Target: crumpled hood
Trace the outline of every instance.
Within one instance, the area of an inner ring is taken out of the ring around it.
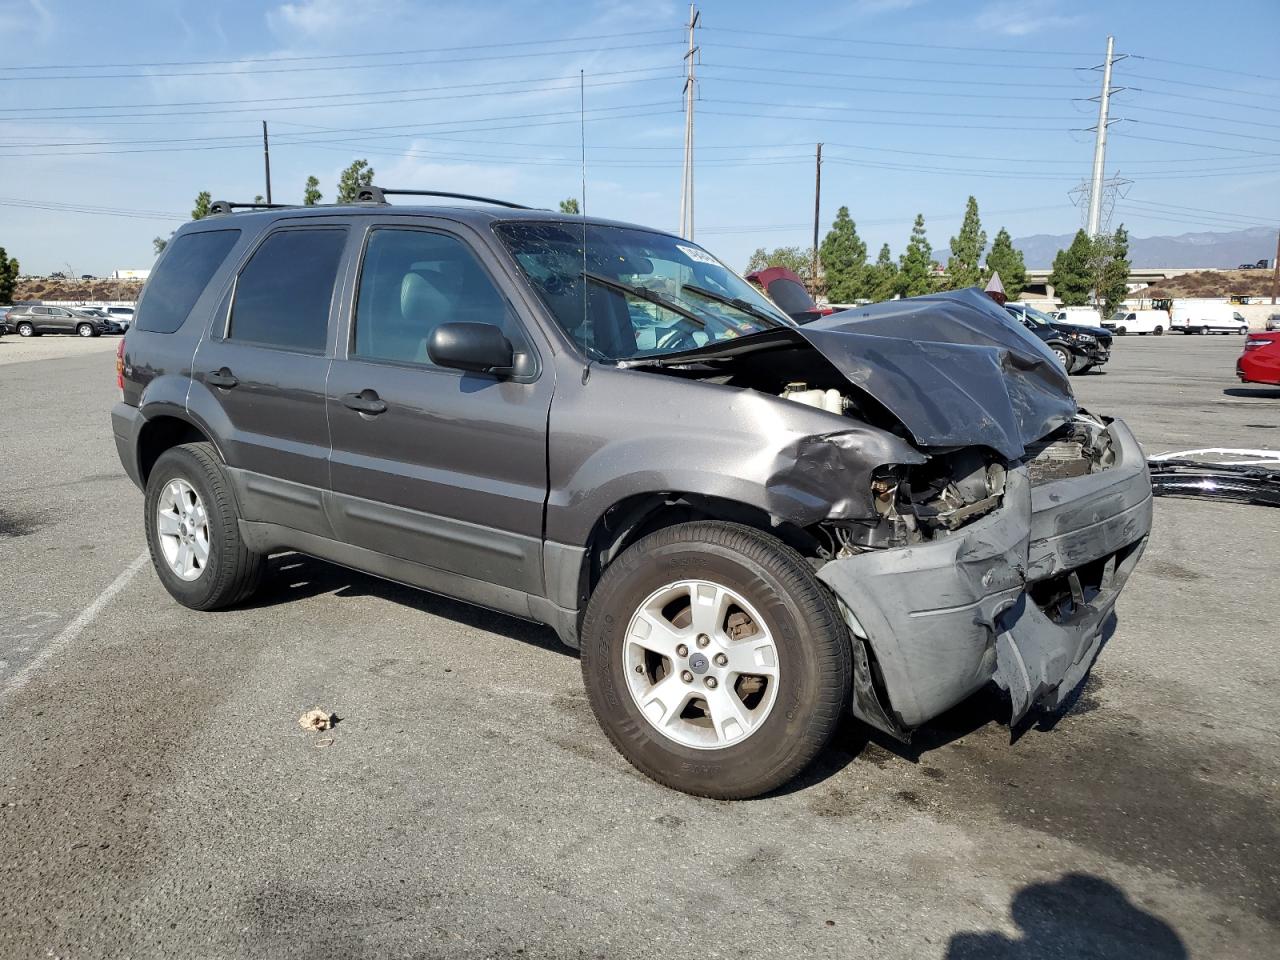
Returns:
[[[1025,447],[1071,419],[1078,410],[1067,375],[1045,345],[1015,322],[983,292],[975,288],[876,304],[835,314],[799,328],[797,332],[858,387],[876,399],[905,425],[917,445],[924,447],[989,446],[1011,460],[1024,456]]]

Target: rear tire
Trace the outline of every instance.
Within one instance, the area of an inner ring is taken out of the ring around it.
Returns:
[[[605,572],[589,602],[582,628],[581,667],[590,703],[600,725],[623,757],[652,780],[686,793],[721,799],[745,799],[776,789],[800,773],[828,743],[846,709],[851,687],[851,643],[837,603],[802,556],[776,539],[750,527],[720,522],[693,522],[658,530],[629,547]]]
[[[196,610],[217,610],[239,603],[254,593],[262,581],[266,557],[247,548],[239,534],[239,514],[229,477],[213,445],[206,442],[183,444],[163,452],[151,470],[146,486],[145,509],[146,534],[152,561],[162,584],[179,603]],[[184,545],[204,555],[197,564],[175,564],[172,554]],[[184,492],[194,509],[191,514],[165,509],[176,491]],[[187,523],[178,534],[180,521]]]

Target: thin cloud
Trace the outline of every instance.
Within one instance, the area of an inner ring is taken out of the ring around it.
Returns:
[[[1080,17],[1061,13],[1059,3],[1054,0],[997,0],[980,10],[975,19],[975,25],[980,32],[1013,37],[1027,36],[1047,30],[1062,29],[1080,22]]]
[[[33,37],[42,41],[50,39],[54,31],[55,19],[42,0],[0,0],[0,35],[12,40],[22,37]]]

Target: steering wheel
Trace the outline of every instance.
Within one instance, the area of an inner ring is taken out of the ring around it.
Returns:
[[[659,338],[656,345],[657,349],[664,351],[676,352],[689,349],[695,349],[698,345],[691,331],[683,327],[677,326],[670,330]]]

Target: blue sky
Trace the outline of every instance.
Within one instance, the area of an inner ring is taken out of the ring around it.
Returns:
[[[570,3],[296,0],[287,3],[46,0],[0,0],[0,35],[6,39],[0,90],[0,242],[28,271],[94,273],[151,264],[151,238],[178,227],[201,188],[220,198],[248,200],[263,190],[261,120],[271,123],[274,199],[299,201],[306,175],[316,174],[328,199],[341,169],[355,157],[369,158],[380,184],[484,193],[545,207],[580,192],[577,72],[585,70],[588,212],[674,230],[678,216],[682,132],[681,79],[686,3],[609,1]],[[1089,172],[1098,77],[1108,32],[1131,58],[1118,63],[1111,135],[1107,171],[1133,181],[1114,216],[1140,236],[1280,224],[1280,2],[1240,0],[1227,4],[1034,0],[856,0],[786,3],[703,2],[697,109],[696,239],[739,269],[754,247],[808,244],[813,210],[813,144],[824,141],[823,226],[847,204],[873,254],[884,241],[899,254],[920,211],[936,249],[956,231],[968,194],[977,196],[989,235],[1004,224],[1015,236],[1072,231],[1082,220],[1068,193]]]

